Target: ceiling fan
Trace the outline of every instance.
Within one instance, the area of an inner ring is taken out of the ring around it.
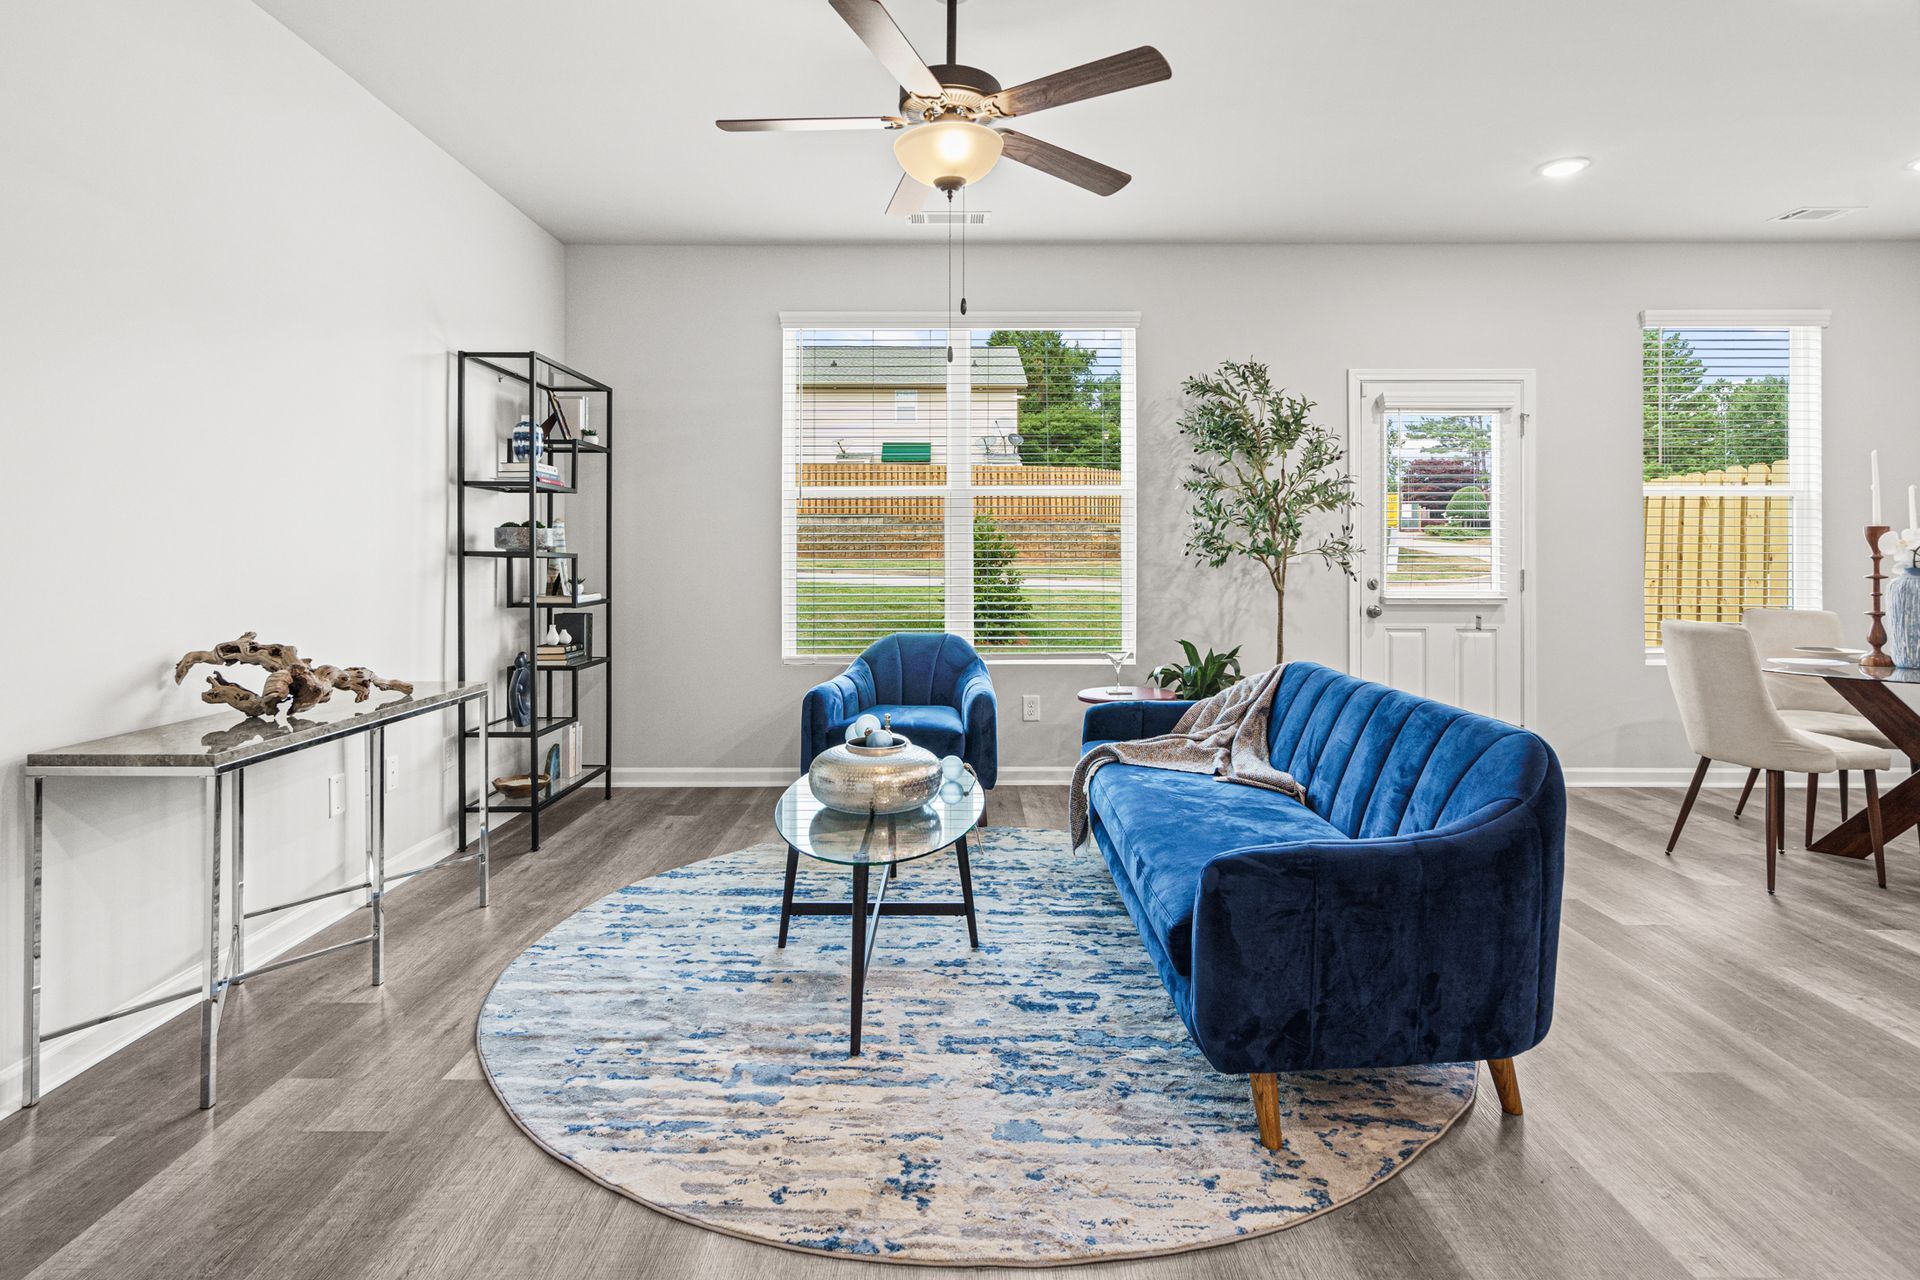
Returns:
[[[1012,129],[994,127],[998,121],[1171,78],[1171,68],[1156,48],[1144,46],[1008,88],[984,70],[956,62],[957,0],[946,0],[946,62],[932,66],[925,64],[879,0],[829,0],[831,6],[901,85],[897,115],[851,117],[717,120],[717,127],[728,132],[852,130],[869,129],[899,131],[893,151],[905,171],[886,212],[902,216],[920,211],[929,188],[951,193],[985,176],[1002,155],[1103,196],[1115,194],[1132,179],[1129,174]]]

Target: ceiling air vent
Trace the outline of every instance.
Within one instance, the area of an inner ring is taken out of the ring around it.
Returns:
[[[907,222],[912,225],[927,226],[963,225],[972,226],[987,225],[990,215],[990,211],[973,211],[963,212],[947,210],[930,210],[913,213],[907,216]]]
[[[1849,214],[1861,211],[1861,206],[1842,207],[1800,207],[1778,216],[1770,220],[1781,222],[1827,222],[1841,218]]]

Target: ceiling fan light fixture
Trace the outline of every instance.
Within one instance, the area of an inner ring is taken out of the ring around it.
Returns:
[[[997,130],[962,118],[948,118],[905,129],[894,142],[894,153],[903,170],[911,177],[929,187],[948,192],[978,181],[989,173],[1002,155],[1003,142]]]

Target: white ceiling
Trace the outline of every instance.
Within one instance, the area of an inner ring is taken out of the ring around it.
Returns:
[[[1908,0],[1079,0],[970,0],[962,5],[959,56],[1009,85],[1144,43],[1159,47],[1174,67],[1173,80],[1023,118],[1017,128],[1134,173],[1133,185],[1106,200],[1007,161],[969,193],[974,207],[992,209],[991,239],[1018,240],[1369,242],[1920,239],[1920,176],[1902,167],[1920,156],[1920,5]],[[711,124],[719,116],[884,114],[895,109],[894,84],[823,0],[260,0],[256,1],[554,234],[569,242],[883,241],[944,235],[882,216],[898,174],[887,133],[723,134]],[[941,60],[943,13],[938,0],[887,0],[896,19],[928,61]],[[1868,206],[1830,225],[1778,225],[1768,218],[1808,204]],[[1535,164],[1568,154],[1595,158],[1588,173],[1560,183],[1534,177]]]

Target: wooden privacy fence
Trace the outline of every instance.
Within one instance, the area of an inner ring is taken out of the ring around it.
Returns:
[[[909,486],[939,488],[947,484],[947,467],[939,464],[839,463],[801,463],[799,481],[802,489],[839,486]],[[1014,466],[975,464],[972,468],[972,484],[977,487],[1062,486],[1119,486],[1122,482],[1121,472],[1111,468],[1048,466]]]
[[[1660,624],[1666,619],[1738,622],[1745,607],[1790,607],[1790,497],[1766,488],[1782,489],[1788,481],[1788,463],[1782,461],[1647,481],[1644,498],[1644,636],[1647,647],[1660,646]],[[1655,490],[1664,487],[1714,487],[1727,492],[1662,494]]]
[[[801,497],[798,506],[801,551],[837,557],[923,557],[943,554],[943,498],[903,494],[841,498]],[[1070,541],[1081,558],[1117,555],[1122,498],[1115,494],[976,495],[973,507],[1003,526],[1024,560],[1053,558]],[[947,482],[944,464],[803,463],[799,478],[802,489],[858,486],[942,486]],[[973,465],[972,482],[977,489],[1012,488],[1031,486],[1119,486],[1122,474],[1113,468]]]

